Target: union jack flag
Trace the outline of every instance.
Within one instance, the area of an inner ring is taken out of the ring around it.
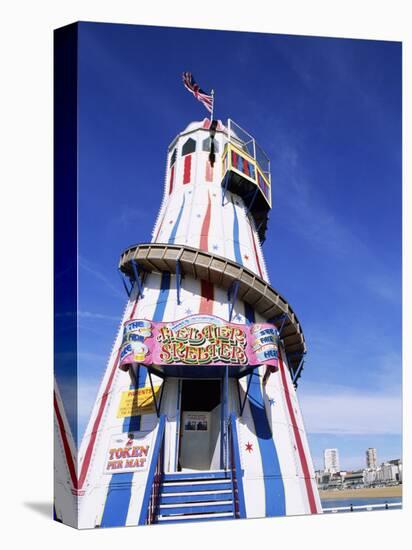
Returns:
[[[212,113],[213,111],[213,105],[214,99],[213,94],[208,94],[202,90],[199,86],[195,81],[192,74],[189,72],[183,72],[183,83],[186,88],[194,95],[196,99],[203,103],[207,110]]]

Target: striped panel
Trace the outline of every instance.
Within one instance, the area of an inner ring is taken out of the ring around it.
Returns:
[[[103,527],[121,526],[125,525],[129,509],[132,487],[133,473],[126,472],[112,475],[107,494],[101,525]],[[162,321],[169,296],[171,276],[169,272],[163,272],[162,274],[159,293],[153,317],[153,321]],[[125,417],[123,424],[123,432],[138,431],[141,429],[141,416]],[[141,366],[138,369],[138,388],[145,387],[147,379],[147,369]],[[133,389],[132,385],[129,389]]]
[[[204,314],[213,314],[214,286],[209,282],[202,279],[200,283],[201,285],[201,298],[199,310],[199,313]]]
[[[248,226],[249,225],[251,236],[251,240],[252,240],[255,257],[257,267],[261,278],[263,279],[263,275],[262,270],[260,264],[257,248],[254,233],[251,225],[249,222]]]
[[[300,432],[297,423],[292,404],[291,398],[287,384],[285,369],[281,355],[279,353],[279,367],[284,393],[286,400],[287,407],[295,438],[304,478],[310,511],[313,515],[317,513],[315,498],[311,481],[307,459],[304,450]]]
[[[174,164],[171,168],[170,172],[169,187],[169,195],[172,193],[173,189],[174,177],[175,167]]]
[[[210,163],[208,159],[206,162],[206,165],[205,178],[207,182],[212,182],[213,180],[213,168]]]
[[[205,215],[202,225],[201,229],[200,242],[199,247],[201,250],[208,251],[208,241],[210,225],[211,215],[211,203],[210,194],[208,191],[208,204]]]
[[[173,244],[175,240],[177,232],[182,216],[185,204],[185,193],[183,196],[183,200],[180,208],[178,216],[174,224],[168,240],[168,244]]]
[[[239,239],[239,224],[234,200],[232,199],[233,211],[234,215],[233,226],[233,231],[234,253],[236,262],[243,265]]]
[[[191,169],[192,155],[186,155],[184,159],[184,169],[183,180],[183,184],[187,184],[190,183],[191,177]]]
[[[64,424],[63,417],[59,409],[59,405],[55,391],[54,393],[54,409],[59,429],[60,435],[62,440],[66,461],[73,487],[73,488],[77,489],[77,475],[76,471],[75,462],[73,458],[70,446],[67,436]]]
[[[255,427],[262,463],[264,477],[266,517],[286,515],[285,491],[277,452],[266,413],[261,384],[252,380],[250,386],[248,400]],[[253,323],[255,320],[255,313],[251,306],[245,303],[245,316],[248,323]],[[249,377],[257,375],[252,373]]]

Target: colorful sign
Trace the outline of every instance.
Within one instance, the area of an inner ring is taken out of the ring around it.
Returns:
[[[127,370],[132,364],[157,365],[236,365],[241,366],[266,364],[276,368],[278,364],[278,332],[274,324],[264,323],[256,323],[248,325],[229,323],[216,316],[199,314],[190,316],[178,321],[166,322],[155,322],[137,319],[128,321],[124,324],[123,339],[120,352],[120,368]]]
[[[148,468],[152,444],[152,432],[136,432],[128,433],[124,433],[112,436],[109,447],[107,451],[104,473],[108,474],[112,474],[130,472],[144,471]]]
[[[155,404],[153,398],[153,393],[151,387],[141,388],[122,392],[116,418],[121,418],[151,413],[155,413]],[[157,400],[161,386],[158,385],[153,388]]]

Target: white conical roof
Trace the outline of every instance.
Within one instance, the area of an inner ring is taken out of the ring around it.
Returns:
[[[201,121],[194,121],[189,123],[188,126],[180,133],[184,134],[195,131],[199,129],[209,129],[210,127],[211,121],[209,118],[205,118]],[[218,120],[217,130],[220,131],[224,131],[227,129],[226,128],[221,120]]]

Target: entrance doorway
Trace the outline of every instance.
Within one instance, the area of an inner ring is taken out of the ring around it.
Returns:
[[[180,438],[178,470],[214,470],[220,468],[221,451],[220,447],[221,443],[221,380],[182,380]]]

